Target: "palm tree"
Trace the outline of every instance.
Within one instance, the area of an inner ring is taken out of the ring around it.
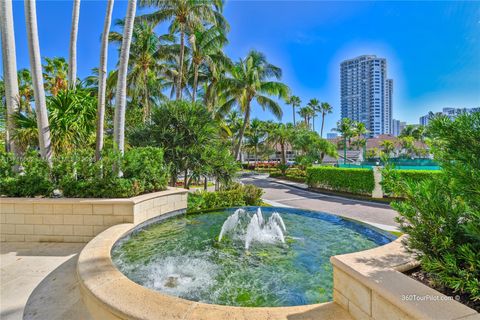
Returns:
[[[162,46],[165,40],[166,36],[158,36],[155,32],[155,28],[154,24],[144,21],[134,24],[130,50],[128,73],[127,77],[128,81],[127,94],[132,100],[132,105],[141,105],[143,108],[143,122],[149,121],[151,112],[151,105],[165,99],[162,91],[164,87],[164,81],[160,78],[160,74],[165,72],[166,67],[161,62],[166,58],[170,58],[170,52],[173,49],[169,46]],[[123,34],[116,32],[110,32],[110,41],[118,43],[122,43],[123,39]],[[124,21],[118,21],[117,25],[124,26]]]
[[[312,116],[314,113],[313,109],[308,105],[307,106],[300,108],[298,112],[299,115],[304,118],[304,122],[307,128],[310,128],[310,120]]]
[[[289,89],[286,85],[280,82],[268,80],[271,78],[281,79],[281,69],[269,63],[264,54],[257,51],[250,51],[246,58],[242,59],[233,66],[230,72],[230,77],[223,79],[220,87],[224,92],[224,94],[227,98],[221,109],[229,110],[233,105],[237,104],[244,115],[244,122],[239,134],[238,141],[235,151],[235,159],[239,159],[242,142],[246,128],[249,123],[251,111],[251,103],[254,98],[263,110],[267,109],[280,119],[282,115],[282,110],[278,103],[268,97],[273,96],[285,99],[288,97]]]
[[[6,122],[7,122],[6,139],[6,152],[13,152],[17,157],[20,151],[16,148],[15,143],[11,136],[16,128],[12,117],[18,111],[19,94],[16,64],[16,53],[14,31],[13,25],[12,2],[11,0],[2,0],[0,4],[0,25],[2,44],[3,63],[4,73],[4,80],[7,111]]]
[[[331,113],[333,112],[333,108],[331,107],[329,103],[325,102],[324,101],[321,105],[320,109],[322,116],[322,120],[321,131],[320,135],[323,139],[323,133],[325,118],[326,115]]]
[[[315,131],[315,116],[320,110],[320,104],[319,100],[314,98],[315,99],[311,99],[308,103],[308,105],[312,111],[311,113],[312,119],[313,131]]]
[[[77,61],[76,54],[77,56],[77,41],[78,27],[80,8],[80,0],[73,0],[72,19],[71,31],[70,40],[69,55],[68,70],[68,84],[70,88],[74,89],[76,85]]]
[[[280,165],[281,163],[280,170],[282,171],[282,175],[285,175],[286,169],[287,169],[286,164],[287,160],[286,151],[288,142],[289,143],[293,133],[294,127],[291,123],[284,124],[279,122],[273,129],[269,136],[268,140],[276,145],[280,146]]]
[[[107,72],[108,46],[109,33],[114,2],[114,0],[108,0],[102,35],[100,55],[100,62],[98,72],[98,78],[97,115],[96,138],[96,150],[95,155],[97,162],[100,158],[103,147],[104,133],[105,102],[106,98]]]
[[[133,30],[136,7],[136,0],[129,0],[126,14],[122,44],[120,54],[117,83],[116,95],[115,99],[116,105],[114,123],[114,146],[123,156],[124,150],[125,126],[125,122],[127,79],[128,64]]]
[[[346,162],[346,158],[347,140],[350,140],[353,135],[353,130],[355,123],[349,118],[343,118],[338,122],[337,123],[337,128],[333,129],[333,131],[336,131],[340,133],[343,139],[344,155],[344,165]]]
[[[172,20],[169,29],[171,33],[180,32],[180,47],[178,67],[178,71],[176,79],[176,99],[182,99],[182,90],[183,86],[182,82],[184,71],[185,33],[193,33],[193,30],[201,30],[206,23],[224,28],[228,27],[226,21],[220,13],[223,8],[221,1],[202,1],[180,0],[141,0],[141,5],[146,6],[157,6],[158,10],[140,17],[142,19],[153,22],[156,25],[167,20]]]
[[[214,26],[202,31],[197,31],[190,35],[189,39],[191,46],[191,50],[193,69],[192,102],[195,102],[196,98],[199,72],[199,68],[204,65],[208,68],[215,68],[215,65],[231,66],[231,60],[223,53],[222,48],[228,41],[225,35],[225,31],[222,29]]]
[[[388,156],[395,150],[395,146],[393,142],[389,140],[385,140],[381,142],[380,145],[382,147],[382,151]]]
[[[258,154],[259,148],[264,142],[266,135],[266,133],[263,127],[263,122],[257,119],[253,119],[250,124],[250,126],[245,135],[247,136],[246,146],[253,149],[254,157],[254,168],[258,167],[257,166],[258,160]]]
[[[50,131],[46,106],[44,86],[43,85],[41,58],[39,46],[38,35],[36,9],[36,0],[25,0],[24,4],[29,53],[32,77],[32,81],[35,99],[35,109],[37,117],[38,136],[41,157],[51,163],[52,151],[50,137]]]
[[[295,116],[296,113],[295,108],[301,105],[301,99],[297,96],[292,96],[287,100],[287,104],[292,105],[293,117],[293,124],[296,125]]]

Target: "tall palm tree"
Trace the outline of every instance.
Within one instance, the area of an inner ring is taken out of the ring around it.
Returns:
[[[69,55],[68,72],[68,83],[69,87],[74,89],[76,85],[77,61],[76,54],[77,56],[77,41],[78,27],[80,8],[80,0],[73,0],[72,19],[71,31],[70,40]]]
[[[37,117],[38,137],[41,156],[51,164],[52,150],[50,138],[50,131],[46,106],[45,93],[43,84],[41,58],[38,37],[36,9],[36,0],[25,0],[24,4],[29,53],[32,77],[32,81],[35,99],[35,109]]]
[[[245,134],[247,138],[246,141],[246,146],[253,149],[254,157],[254,167],[257,168],[258,158],[258,153],[260,146],[264,143],[266,136],[266,132],[264,127],[263,122],[257,119],[253,119],[250,124],[249,128]]]
[[[321,132],[320,135],[323,139],[323,131],[324,127],[325,117],[327,114],[331,114],[333,111],[333,109],[328,102],[322,102],[321,105],[320,109],[322,116]]]
[[[98,78],[97,115],[96,138],[96,150],[95,155],[97,162],[100,158],[103,147],[104,133],[104,128],[105,108],[107,77],[108,42],[109,37],[109,33],[114,2],[114,0],[108,0],[102,35],[100,55],[100,62],[98,72]]]
[[[213,26],[203,31],[197,31],[191,34],[189,38],[189,41],[191,45],[191,50],[193,69],[192,100],[195,103],[198,84],[199,68],[203,65],[209,68],[213,68],[217,65],[221,64],[224,66],[231,66],[231,61],[222,51],[223,46],[228,42],[224,29]]]
[[[127,79],[128,64],[135,17],[136,7],[136,0],[129,0],[126,14],[123,37],[119,61],[116,95],[115,100],[116,104],[114,122],[114,146],[123,156],[124,150],[125,128],[125,123]]]
[[[0,3],[0,25],[2,45],[5,93],[6,99],[7,113],[6,120],[7,124],[6,137],[6,152],[12,152],[17,156],[19,155],[19,151],[16,147],[12,135],[15,129],[15,125],[12,117],[18,111],[19,94],[16,64],[16,53],[14,33],[13,23],[12,4],[12,0],[2,0]]]
[[[318,99],[314,98],[308,102],[308,105],[312,111],[311,113],[312,119],[313,131],[315,131],[315,117],[318,111],[319,113],[320,109],[320,102]]]
[[[203,1],[181,0],[141,0],[141,5],[146,6],[156,6],[158,10],[148,14],[143,15],[140,19],[144,19],[157,24],[167,20],[171,21],[169,28],[171,33],[180,32],[180,47],[178,67],[178,71],[176,79],[176,99],[181,99],[182,95],[184,67],[185,39],[185,34],[197,30],[201,30],[206,23],[224,28],[228,25],[220,13],[223,8],[223,1]]]
[[[227,110],[237,104],[244,115],[244,122],[239,134],[238,141],[235,151],[235,159],[239,160],[241,146],[245,131],[250,121],[251,109],[251,103],[254,99],[264,110],[267,109],[279,119],[282,117],[282,110],[278,103],[268,96],[277,96],[278,98],[287,99],[289,92],[289,87],[280,82],[269,80],[272,78],[279,80],[282,74],[281,69],[269,63],[264,54],[254,50],[249,52],[246,58],[242,59],[233,66],[230,72],[230,77],[223,79],[221,84],[219,85],[225,96],[228,97],[221,108]]]
[[[295,108],[300,106],[301,104],[301,99],[297,96],[293,96],[293,95],[287,100],[287,104],[291,105],[292,106],[293,116],[293,124],[296,125],[295,115],[296,113]]]

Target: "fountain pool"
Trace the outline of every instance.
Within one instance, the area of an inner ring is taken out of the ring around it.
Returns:
[[[265,207],[260,210],[253,208],[235,209],[172,217],[134,231],[117,242],[112,250],[112,261],[128,278],[146,287],[171,295],[191,300],[223,305],[259,307],[292,306],[325,302],[332,299],[333,275],[329,258],[334,255],[369,249],[392,241],[395,237],[366,225],[333,215],[296,209]]]

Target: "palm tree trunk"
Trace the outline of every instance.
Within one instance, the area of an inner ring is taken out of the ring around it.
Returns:
[[[313,131],[315,131],[315,115],[314,117],[313,115],[312,120]]]
[[[77,43],[78,25],[80,9],[80,0],[74,0],[73,5],[72,16],[72,20],[70,40],[69,56],[68,73],[68,83],[69,87],[74,89],[76,84],[77,62],[77,57],[76,59],[77,51]]]
[[[96,150],[95,155],[97,162],[101,157],[101,153],[103,148],[104,132],[105,103],[106,97],[107,66],[108,50],[108,43],[109,33],[111,22],[114,0],[108,0],[101,43],[100,60],[99,72],[98,79],[98,99],[97,116],[96,139]]]
[[[7,110],[6,146],[6,152],[13,152],[15,156],[20,156],[20,150],[16,146],[12,136],[15,129],[15,123],[13,120],[13,116],[18,110],[19,95],[16,60],[16,51],[13,23],[12,4],[12,0],[2,0],[0,3],[0,30],[2,43],[3,67],[5,86],[5,91]]]
[[[36,0],[25,0],[24,9],[25,7],[25,17],[27,33],[32,79],[32,83],[34,91],[35,103],[35,109],[37,117],[38,136],[41,156],[51,164],[52,153],[52,149],[50,137],[50,132],[43,80],[40,51],[38,37],[36,9]]]
[[[296,125],[295,114],[295,105],[292,105],[293,113],[293,121],[294,127]]]
[[[119,64],[116,95],[115,100],[116,104],[114,126],[114,146],[123,156],[124,152],[125,124],[126,96],[128,63],[135,15],[136,9],[136,0],[129,0],[126,15]]]
[[[250,102],[247,102],[247,106],[245,110],[245,113],[244,122],[239,133],[237,147],[236,145],[235,154],[235,159],[239,161],[240,151],[244,134],[249,121],[250,113]]]
[[[325,117],[325,113],[322,113],[322,117],[321,132],[321,138],[323,138],[324,121]]]
[[[192,91],[192,102],[195,102],[197,89],[198,81],[198,64],[194,64],[194,78]]]
[[[180,28],[180,46],[179,67],[179,73],[177,77],[176,99],[176,100],[180,100],[182,97],[182,81],[183,73],[184,53],[184,49],[185,45],[184,40],[184,34],[183,25],[181,25]]]

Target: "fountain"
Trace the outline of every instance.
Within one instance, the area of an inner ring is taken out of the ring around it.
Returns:
[[[227,233],[232,234],[234,239],[243,239],[245,243],[245,249],[248,250],[252,242],[269,243],[274,243],[278,242],[285,243],[284,233],[286,229],[283,219],[278,212],[274,212],[266,222],[264,218],[261,210],[259,207],[255,214],[251,215],[243,209],[238,209],[231,215],[227,218],[222,226],[218,239],[219,243]],[[245,220],[249,220],[248,224],[245,229]]]

